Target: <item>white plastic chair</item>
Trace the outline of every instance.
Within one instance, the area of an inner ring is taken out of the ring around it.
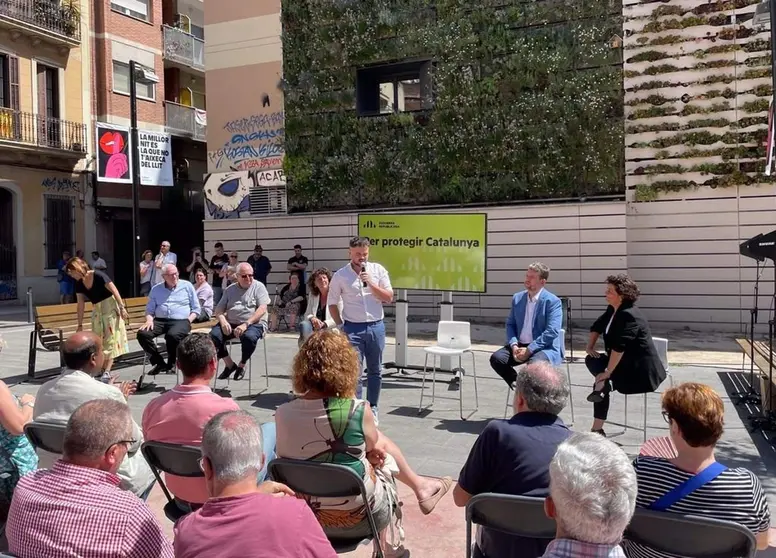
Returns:
[[[418,415],[433,406],[435,399],[435,378],[437,357],[450,356],[450,357],[459,356],[459,366],[457,370],[460,374],[459,401],[460,416],[462,420],[468,420],[478,409],[478,397],[475,358],[471,345],[470,323],[459,321],[441,321],[438,323],[437,340],[436,345],[425,347],[425,358]],[[471,413],[464,418],[463,413],[463,388],[465,371],[462,367],[462,356],[467,353],[472,356],[472,376],[474,384],[475,407]],[[432,397],[431,404],[424,409],[423,402],[427,372],[429,355],[433,355],[432,376]]]
[[[575,416],[573,404],[573,394],[570,369],[570,360],[566,355],[566,339],[565,330],[561,329],[559,334],[562,341],[563,351],[562,349],[563,359],[565,363],[569,388],[569,405],[571,413],[571,421],[570,425],[573,425],[575,421]],[[507,418],[509,413],[513,406],[512,401],[513,391],[508,387],[505,408],[504,418]]]
[[[659,357],[666,371],[670,387],[673,387],[673,378],[669,370],[668,355],[668,340],[664,338],[659,338],[653,337],[652,340],[656,348]],[[605,421],[618,426],[623,426],[625,430],[611,434],[611,436],[616,436],[624,434],[627,429],[630,428],[638,430],[638,428],[629,426],[627,421],[628,413],[628,395],[625,393],[624,414],[624,424],[621,425],[617,423]],[[647,397],[648,393],[643,393],[643,422],[643,442],[647,442],[647,420],[648,414]]]

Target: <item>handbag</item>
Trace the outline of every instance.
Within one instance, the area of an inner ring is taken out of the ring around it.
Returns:
[[[695,475],[684,482],[676,486],[648,506],[648,509],[656,511],[664,511],[694,491],[715,479],[723,472],[727,470],[727,467],[717,462],[714,462]]]

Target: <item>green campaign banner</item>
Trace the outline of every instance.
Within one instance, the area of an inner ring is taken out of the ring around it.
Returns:
[[[368,237],[371,245],[369,259],[383,265],[389,272],[394,289],[453,291],[482,293],[486,291],[486,258],[487,216],[483,213],[452,213],[414,214],[358,214],[358,235]]]

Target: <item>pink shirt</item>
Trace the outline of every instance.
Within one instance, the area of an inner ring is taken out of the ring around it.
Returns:
[[[211,499],[200,509],[179,520],[175,526],[174,548],[176,558],[200,558],[210,556],[222,558],[338,558],[312,511],[304,500],[291,497],[279,497],[258,493],[232,497]]]
[[[9,551],[20,558],[66,558],[76,556],[95,558],[115,558],[121,556],[136,558],[173,558],[173,550],[154,514],[143,501],[132,493],[119,488],[120,479],[117,475],[101,470],[79,466],[58,459],[51,469],[41,469],[22,477],[15,489],[6,527]]]
[[[145,440],[199,446],[205,424],[215,415],[227,411],[239,410],[239,406],[234,400],[216,395],[208,386],[192,385],[177,385],[171,390],[151,401],[145,408],[142,419],[142,429]],[[203,503],[208,499],[207,489],[203,478],[185,478],[166,474],[165,482],[170,491],[177,497],[191,503]]]

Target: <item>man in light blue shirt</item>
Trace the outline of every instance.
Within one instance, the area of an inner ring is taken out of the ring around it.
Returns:
[[[160,251],[155,258],[152,271],[151,283],[152,287],[165,281],[163,271],[164,266],[169,264],[176,265],[177,263],[177,255],[170,251],[171,246],[169,241],[164,240],[160,246]]]
[[[192,322],[199,316],[201,309],[194,287],[189,281],[179,279],[178,269],[175,265],[167,264],[162,269],[163,283],[154,286],[150,291],[146,311],[146,320],[137,333],[137,340],[146,353],[153,368],[149,371],[149,375],[155,375],[162,371],[168,372],[174,369],[177,348],[180,341],[190,333]],[[167,349],[167,362],[165,362],[154,342],[155,338],[164,335]]]

